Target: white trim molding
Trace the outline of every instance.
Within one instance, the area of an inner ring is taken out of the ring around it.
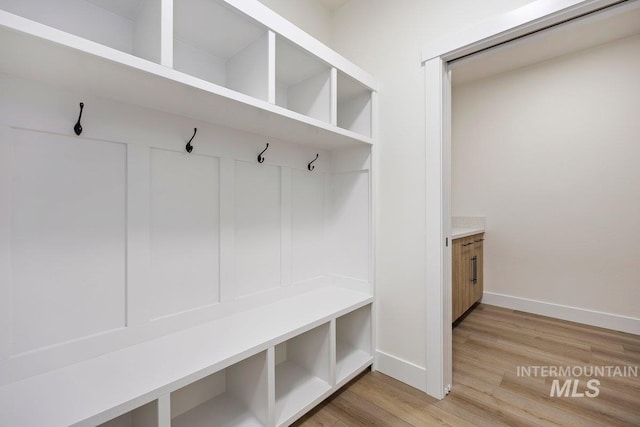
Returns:
[[[609,313],[553,303],[489,292],[484,292],[483,295],[482,303],[525,312],[574,322],[619,331],[636,335],[640,334],[640,319]]]
[[[423,49],[422,54],[422,63],[434,58],[440,57],[446,61],[450,61],[515,39],[601,9],[621,2],[617,0],[538,0],[504,14],[488,20],[444,40],[439,40]]]
[[[427,373],[425,368],[404,360],[376,349],[375,356],[375,370],[384,374],[390,376],[411,386],[417,389],[425,392],[426,378]]]

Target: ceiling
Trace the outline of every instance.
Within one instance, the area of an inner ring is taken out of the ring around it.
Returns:
[[[457,86],[494,75],[503,73],[606,43],[635,35],[640,35],[640,0],[633,0],[610,8],[605,11],[572,21],[558,26],[453,62],[451,64],[453,85]]]
[[[333,11],[341,7],[349,1],[350,0],[318,0],[321,4],[327,8],[328,10]]]

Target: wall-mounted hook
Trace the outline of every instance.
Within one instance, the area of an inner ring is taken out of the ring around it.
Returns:
[[[80,105],[80,111],[78,119],[75,125],[74,126],[74,130],[75,134],[79,136],[82,133],[83,129],[81,125],[81,119],[84,106],[84,102],[80,102],[79,107]]]
[[[320,154],[316,154],[316,156],[308,165],[308,169],[309,171],[313,171],[315,168],[316,167],[312,164],[318,159],[319,155]]]
[[[194,132],[192,136],[186,145],[185,148],[188,153],[190,153],[193,151],[193,147],[191,143],[194,138],[195,137],[197,132],[197,128],[194,128]]]
[[[266,152],[269,147],[269,143],[266,143],[266,148],[258,155],[257,160],[259,163],[263,163],[265,159],[262,155]]]

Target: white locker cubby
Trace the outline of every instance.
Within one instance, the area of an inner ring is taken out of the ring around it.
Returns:
[[[275,389],[276,405],[275,409],[276,425],[287,425],[301,414],[305,412],[320,398],[331,389],[330,358],[331,354],[330,335],[330,325],[327,323],[279,344],[275,349]]]
[[[220,0],[174,0],[174,57],[173,64],[175,69],[230,89],[265,101],[268,100],[269,32],[266,27],[233,10]]]
[[[372,358],[372,318],[371,305],[369,304],[352,312],[340,317],[336,318],[336,380],[339,385],[346,380],[353,374],[371,362]]]
[[[96,0],[0,0],[0,8],[9,12],[83,38],[157,63],[161,63],[161,21],[160,17],[162,0],[126,0],[122,1]]]
[[[268,383],[267,351],[260,353],[171,393],[171,427],[206,427],[210,426],[223,427],[239,426],[246,427],[268,426]]]
[[[296,112],[328,123],[331,121],[332,87],[332,68],[317,58],[282,37],[278,36],[276,40],[276,104],[283,107]]]
[[[337,126],[368,137],[372,136],[372,93],[370,89],[343,73],[339,72],[337,78]]]

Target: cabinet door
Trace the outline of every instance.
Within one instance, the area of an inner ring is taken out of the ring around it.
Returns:
[[[452,320],[454,321],[459,317],[473,304],[472,300],[473,296],[472,280],[473,266],[472,262],[474,241],[473,237],[465,237],[453,241],[453,258],[452,262],[453,266],[452,279]]]
[[[462,302],[463,298],[462,291],[464,287],[462,278],[465,277],[463,269],[465,264],[462,254],[462,239],[453,240],[452,255],[452,321],[455,321],[463,313],[462,308]]]
[[[461,280],[462,286],[462,295],[463,295],[461,311],[461,315],[465,313],[474,303],[474,285],[473,287],[475,270],[474,263],[475,249],[474,236],[470,236],[463,239],[462,248],[462,257],[464,264],[463,276]]]
[[[470,308],[474,304],[481,299],[483,291],[483,248],[484,234],[476,235],[457,239],[453,241],[452,254],[452,321],[455,321]]]
[[[483,248],[484,234],[473,236],[474,240],[473,250],[473,254],[476,258],[475,265],[476,270],[475,275],[475,282],[472,283],[472,293],[471,304],[473,304],[481,299],[483,292]]]

